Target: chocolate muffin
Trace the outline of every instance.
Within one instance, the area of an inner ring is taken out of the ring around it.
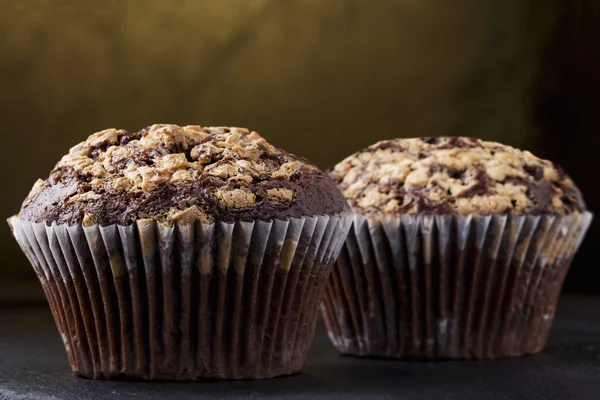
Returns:
[[[539,352],[545,344],[564,277],[592,219],[579,190],[561,168],[528,152],[497,143],[462,137],[434,137],[382,141],[345,159],[329,172],[345,195],[355,214],[352,228],[329,281],[322,309],[332,342],[340,352],[362,356],[437,358],[486,358],[521,355]]]
[[[276,149],[255,132],[239,128],[203,128],[196,126],[154,125],[136,133],[129,133],[123,130],[109,129],[93,134],[87,141],[76,146],[60,161],[46,180],[38,180],[22,207],[19,218],[34,222],[78,223],[108,225],[115,224],[128,225],[137,220],[150,218],[165,223],[169,223],[191,220],[232,222],[237,219],[247,221],[258,219],[264,220],[338,213],[344,211],[344,201],[335,185],[314,166],[299,158],[282,150]]]
[[[331,179],[305,160],[272,146],[256,133],[240,128],[202,128],[198,126],[154,125],[135,133],[112,129],[95,133],[64,156],[46,180],[38,180],[18,214],[9,221],[17,240],[32,263],[43,286],[74,372],[90,378],[137,378],[155,380],[173,380],[265,378],[298,372],[303,366],[313,335],[325,284],[351,223],[346,201]]]

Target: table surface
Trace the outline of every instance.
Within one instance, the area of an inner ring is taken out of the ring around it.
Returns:
[[[202,398],[230,399],[264,397],[275,399],[436,399],[453,400],[483,399],[571,400],[600,398],[600,297],[564,296],[561,300],[549,342],[544,352],[536,356],[482,361],[451,361],[433,362],[417,361],[369,360],[339,356],[330,345],[323,327],[319,327],[309,359],[303,373],[295,376],[261,381],[187,383],[96,381],[76,377],[70,371],[60,338],[56,332],[49,311],[39,307],[0,309],[0,399],[38,400],[167,399],[184,400]]]

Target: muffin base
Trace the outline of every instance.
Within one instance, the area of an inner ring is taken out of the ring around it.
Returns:
[[[166,227],[154,222],[129,226],[90,227],[36,224],[14,218],[9,221],[17,240],[34,267],[44,289],[74,372],[82,376],[97,379],[192,380],[217,379],[257,379],[297,373],[303,367],[313,336],[325,283],[351,222],[349,216],[339,215],[283,220],[227,223]]]
[[[357,215],[327,286],[322,312],[333,344],[342,354],[406,358],[452,359],[491,358],[532,354],[541,351],[547,339],[564,277],[593,217],[587,212],[581,215],[559,216],[420,216],[376,221]]]

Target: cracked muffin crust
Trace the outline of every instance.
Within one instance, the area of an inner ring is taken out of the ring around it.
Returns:
[[[381,141],[347,158],[328,172],[340,188],[354,210],[362,213],[384,215],[427,213],[435,214],[450,213],[462,215],[507,213],[518,214],[554,214],[563,215],[585,211],[585,205],[580,191],[562,169],[549,161],[540,159],[528,152],[497,143],[462,137],[434,137],[430,138],[400,139]]]
[[[92,135],[84,142],[72,148],[57,165],[46,180],[38,180],[22,206],[19,218],[35,222],[50,222],[91,225],[129,224],[135,220],[152,219],[167,223],[190,223],[197,220],[208,223],[217,219],[223,221],[283,218],[339,213],[347,208],[345,200],[331,179],[305,160],[272,146],[257,133],[241,128],[186,126],[163,124],[151,126],[136,133],[113,129],[103,130]]]

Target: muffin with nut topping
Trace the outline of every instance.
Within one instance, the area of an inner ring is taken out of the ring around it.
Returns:
[[[273,146],[255,132],[239,128],[203,128],[199,126],[154,125],[135,133],[111,128],[94,134],[63,157],[47,179],[37,181],[17,216],[9,220],[13,232],[40,279],[61,334],[73,371],[83,376],[102,379],[129,378],[156,380],[238,379],[265,378],[299,372],[303,365],[313,336],[325,283],[352,221],[346,201],[334,182],[311,163]]]
[[[329,281],[322,309],[332,342],[340,352],[354,355],[417,358],[489,358],[529,354],[541,351],[546,341],[564,277],[591,221],[580,191],[559,166],[528,153],[502,144],[461,137],[434,137],[381,141],[343,160],[329,172],[354,211],[353,225]]]
[[[236,220],[265,220],[338,213],[344,211],[344,201],[335,185],[313,165],[285,151],[276,149],[255,132],[237,128],[203,128],[196,126],[155,125],[136,133],[112,129],[99,132],[89,137],[87,141],[76,146],[63,158],[45,181],[39,179],[20,211],[20,218],[34,222],[43,222],[97,224],[104,226],[113,224],[128,225],[135,221],[148,218],[165,223],[198,220],[208,223],[217,220],[228,222]]]

